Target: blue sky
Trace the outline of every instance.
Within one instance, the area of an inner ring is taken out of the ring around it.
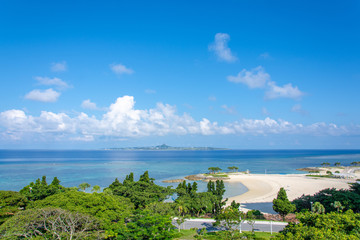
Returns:
[[[96,148],[155,145],[165,143],[174,146],[209,146],[245,149],[312,148],[360,148],[360,142],[360,56],[360,3],[356,1],[198,1],[78,1],[37,1],[3,1],[0,10],[0,148]]]

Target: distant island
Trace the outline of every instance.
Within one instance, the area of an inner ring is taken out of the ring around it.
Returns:
[[[202,147],[174,147],[164,144],[161,145],[145,147],[136,147],[116,148],[107,148],[104,150],[119,150],[138,151],[207,151],[226,150],[230,150],[226,148]]]

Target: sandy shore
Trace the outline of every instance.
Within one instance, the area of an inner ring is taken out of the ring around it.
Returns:
[[[327,188],[348,189],[349,187],[348,182],[354,182],[354,179],[344,179],[316,178],[305,177],[305,174],[291,174],[287,175],[273,174],[235,174],[229,176],[231,179],[226,181],[231,182],[240,182],[248,188],[248,192],[244,193],[244,194],[229,198],[228,204],[234,200],[239,203],[248,203],[271,202],[276,197],[279,190],[282,186],[286,190],[289,200],[292,200],[301,196],[304,194],[314,194],[322,190]]]

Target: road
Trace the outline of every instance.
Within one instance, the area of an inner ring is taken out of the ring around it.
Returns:
[[[216,221],[212,219],[189,219],[180,225],[181,229],[185,229],[198,228],[198,229],[205,228],[208,230],[206,231],[211,231],[226,230],[222,227],[213,227],[213,223]],[[268,232],[278,232],[284,229],[287,224],[288,223],[281,222],[259,221],[255,221],[254,228],[255,231]],[[241,229],[244,231],[251,231],[252,229],[251,225],[246,222],[248,221],[244,221],[241,225]],[[177,227],[178,227],[178,225],[174,219],[173,221],[173,225]],[[239,229],[239,227],[236,228]]]

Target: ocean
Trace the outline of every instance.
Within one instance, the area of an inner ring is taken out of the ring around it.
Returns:
[[[112,183],[116,177],[122,181],[128,173],[133,172],[136,180],[145,171],[149,171],[150,177],[155,178],[157,184],[165,186],[171,185],[176,186],[178,184],[165,184],[162,180],[176,179],[189,175],[207,172],[208,167],[219,167],[224,170],[231,166],[237,166],[241,172],[248,170],[252,173],[282,174],[301,173],[295,169],[313,166],[319,166],[324,162],[334,163],[339,162],[343,165],[349,165],[354,161],[360,161],[360,150],[232,150],[210,151],[132,151],[110,150],[0,150],[0,189],[18,191],[31,182],[46,175],[49,184],[56,175],[65,187],[77,186],[84,181],[92,185],[98,185],[103,188]],[[246,187],[239,183],[233,184],[227,183],[225,197],[238,195],[247,191]],[[198,182],[200,191],[206,190],[206,183]]]

